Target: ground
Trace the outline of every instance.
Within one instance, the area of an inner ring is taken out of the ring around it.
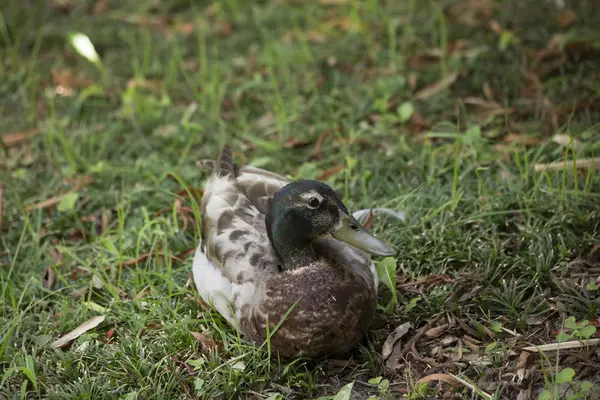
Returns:
[[[598,398],[600,350],[584,338],[595,339],[600,301],[600,177],[598,173],[600,98],[600,10],[592,0],[420,1],[295,0],[198,2],[177,1],[54,0],[11,2],[0,11],[0,351],[0,398],[100,399],[279,398],[301,399],[335,395],[343,386],[354,382],[352,398],[458,398],[535,399]],[[268,361],[265,350],[250,344],[201,303],[190,278],[191,256],[199,238],[198,203],[207,174],[195,166],[196,160],[216,157],[220,144],[231,142],[237,160],[298,178],[318,178],[331,184],[353,210],[378,206],[406,212],[405,221],[374,216],[372,231],[399,247],[398,257],[381,261],[380,269],[393,272],[390,286],[381,285],[378,314],[368,337],[349,354],[326,360]],[[572,339],[577,347],[540,353],[522,348]],[[86,331],[73,341],[54,341],[87,321]]]

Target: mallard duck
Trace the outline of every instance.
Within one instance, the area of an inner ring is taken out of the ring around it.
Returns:
[[[345,353],[365,336],[375,312],[378,282],[374,264],[369,254],[384,256],[396,254],[393,247],[367,231],[350,213],[334,190],[324,183],[312,180],[291,181],[277,174],[255,167],[233,165],[231,148],[225,145],[216,161],[204,160],[198,164],[213,169],[207,182],[201,203],[202,238],[193,259],[193,273],[195,284],[203,300],[214,307],[232,326],[240,330],[244,336],[257,343],[264,343],[270,331],[270,348],[282,357],[315,357]]]

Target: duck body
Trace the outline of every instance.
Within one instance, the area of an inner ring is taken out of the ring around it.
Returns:
[[[376,310],[377,278],[374,265],[368,252],[382,255],[394,253],[391,246],[368,233],[350,214],[333,190],[323,183],[315,181],[291,181],[269,171],[247,166],[234,166],[230,148],[224,147],[218,160],[202,163],[214,169],[207,183],[201,204],[202,240],[194,256],[193,267],[194,282],[203,300],[210,304],[233,326],[259,345],[269,339],[271,350],[283,357],[315,357],[346,352],[365,336]]]

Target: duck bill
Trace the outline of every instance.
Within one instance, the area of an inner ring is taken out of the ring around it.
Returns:
[[[391,244],[376,237],[370,233],[353,217],[341,211],[340,212],[340,221],[337,227],[331,235],[336,238],[373,255],[382,256],[388,256],[395,255],[396,251]]]

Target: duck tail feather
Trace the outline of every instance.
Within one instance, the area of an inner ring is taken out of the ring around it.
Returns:
[[[232,151],[230,145],[226,145],[222,147],[222,148],[218,159],[216,163],[213,172],[218,176],[226,176],[228,175],[235,176],[235,172],[232,155]]]

